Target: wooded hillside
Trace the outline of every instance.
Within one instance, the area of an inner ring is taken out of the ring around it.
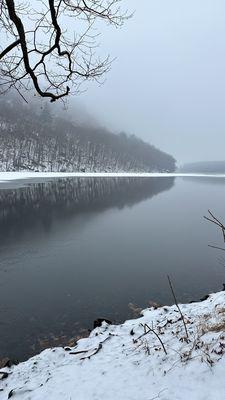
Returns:
[[[36,109],[32,103],[27,105],[21,98],[3,96],[0,100],[0,171],[26,170],[74,172],[79,171],[110,172],[135,171],[133,172],[174,171],[175,167],[175,162],[174,158],[133,135],[129,137],[126,133],[114,134],[103,128],[78,125],[70,120],[66,111],[57,112],[54,116],[46,103],[42,108]]]

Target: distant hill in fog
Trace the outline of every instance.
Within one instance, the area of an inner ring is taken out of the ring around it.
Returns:
[[[76,172],[80,171],[87,172],[113,172],[132,171],[136,172],[175,171],[175,161],[173,157],[157,149],[133,135],[129,136],[125,133],[113,134],[103,127],[78,125],[67,114],[56,107],[56,115],[52,115],[50,107],[46,104],[41,108],[36,108],[32,102],[28,105],[20,98],[13,96],[0,96],[0,171],[22,170]]]
[[[203,173],[225,173],[225,161],[204,161],[200,162],[197,162],[185,164],[181,167],[179,168],[179,172],[184,172]]]

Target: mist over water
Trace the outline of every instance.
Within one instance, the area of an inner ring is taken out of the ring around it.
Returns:
[[[224,133],[225,121],[224,117],[225,89],[225,23],[225,9],[223,1],[203,0],[183,2],[176,0],[147,0],[143,5],[135,0],[123,0],[123,7],[135,12],[133,17],[126,23],[122,29],[116,31],[105,28],[100,41],[102,45],[102,54],[108,52],[117,58],[103,86],[89,86],[89,90],[79,99],[90,112],[90,109],[101,123],[116,131],[125,131],[129,133],[133,133],[174,156],[180,165],[188,162],[208,160],[224,160],[224,154],[225,138]]]

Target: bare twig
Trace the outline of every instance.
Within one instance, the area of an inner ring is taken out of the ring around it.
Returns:
[[[187,339],[189,337],[186,325],[183,314],[178,304],[174,290],[172,284],[171,280],[169,276],[169,275],[167,276],[170,288],[175,302],[177,308],[181,316],[182,321],[185,329]]]
[[[145,324],[145,325],[149,330],[150,331],[157,337],[161,344],[165,353],[166,355],[167,353],[167,352],[165,348],[164,344],[161,339],[157,332],[152,328],[150,328],[148,324]]]
[[[94,349],[93,353],[88,356],[85,356],[80,359],[80,360],[89,359],[93,356],[97,354],[102,348],[102,343],[99,343],[98,347],[95,349]]]
[[[76,355],[90,352],[90,350],[83,350],[75,352],[71,352],[68,354],[72,355]]]
[[[77,355],[86,353],[90,353],[92,350],[92,353],[88,355],[81,358],[80,359],[80,360],[89,359],[93,356],[97,354],[102,348],[103,343],[104,343],[108,340],[113,336],[115,335],[111,334],[101,342],[97,345],[99,346],[93,349],[89,349],[73,352],[68,353],[72,355]]]
[[[218,246],[210,245],[208,245],[208,247],[220,250],[225,251],[225,249]]]
[[[144,328],[144,333],[138,337],[138,338],[134,340],[134,343],[138,343],[136,342],[141,339],[143,337],[150,333],[156,334],[154,335],[157,337],[161,344],[166,355],[167,353],[167,352],[163,343],[160,337],[154,329],[149,327],[148,324],[145,323],[144,326],[142,323],[142,325]]]
[[[221,221],[213,215],[213,214],[209,209],[208,211],[209,215],[213,218],[210,218],[206,216],[204,216],[204,220],[205,219],[210,222],[213,223],[221,228],[223,236],[224,244],[225,242],[225,227],[223,223],[221,223]],[[214,246],[209,246],[212,247]]]
[[[155,400],[160,398],[161,394],[167,390],[166,387],[165,389],[161,390],[156,396],[148,400]]]

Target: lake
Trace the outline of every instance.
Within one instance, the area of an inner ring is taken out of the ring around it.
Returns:
[[[35,180],[0,183],[0,359],[6,357],[23,360],[49,346],[73,344],[76,339],[88,334],[88,330],[93,328],[93,321],[97,318],[106,318],[116,323],[135,316],[139,308],[145,308],[152,302],[171,304],[173,300],[166,276],[171,276],[177,297],[182,302],[197,300],[207,293],[221,289],[225,280],[225,253],[207,245],[223,246],[222,234],[217,227],[203,219],[209,209],[225,222],[225,178],[184,178],[162,177],[157,178],[75,178],[47,180],[39,183]]]

